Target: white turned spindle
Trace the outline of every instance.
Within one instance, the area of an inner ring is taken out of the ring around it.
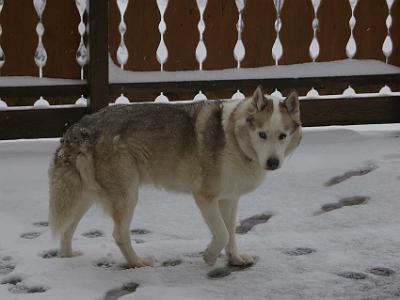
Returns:
[[[160,12],[161,17],[158,28],[160,33],[160,42],[156,52],[157,61],[160,63],[160,68],[162,72],[164,69],[164,65],[167,60],[168,56],[168,50],[164,41],[164,34],[166,30],[166,24],[164,19],[164,15],[167,7],[168,5],[168,0],[155,0],[157,1],[157,5]]]
[[[242,18],[243,8],[244,10],[246,0],[235,0],[238,11],[239,12],[238,21],[236,25],[237,32],[238,38],[237,36],[237,41],[234,48],[234,56],[237,62],[237,68],[241,68],[241,62],[243,59],[245,55],[245,49],[244,45],[242,41],[241,35],[244,28],[244,23]]]
[[[0,46],[0,71],[5,62],[5,54],[1,46],[1,43]],[[0,0],[0,15],[1,13],[4,5],[4,1],[6,0]],[[2,31],[2,27],[0,23],[0,41],[1,39]],[[1,102],[1,98],[0,100]]]
[[[81,96],[75,103],[76,106],[83,107],[87,107],[87,100],[82,94]]]
[[[272,96],[280,98],[284,98],[281,92],[277,89],[275,89],[273,93],[271,93]]]
[[[162,91],[159,96],[157,96],[154,102],[159,103],[168,103],[169,101],[168,97],[166,97],[163,93]]]
[[[81,68],[81,79],[84,79],[84,67],[88,62],[89,57],[88,54],[88,50],[86,46],[84,41],[84,37],[86,32],[86,26],[83,19],[85,12],[87,9],[87,0],[75,0],[75,3],[79,13],[80,17],[80,22],[78,26],[78,31],[80,35],[80,43],[77,50],[76,55],[76,60],[79,65]]]
[[[353,98],[351,97],[356,97],[357,94],[356,93],[354,89],[349,85],[348,88],[343,91],[342,95],[346,97]]]
[[[275,61],[275,65],[279,65],[279,59],[282,57],[283,53],[283,49],[282,44],[280,40],[280,31],[282,27],[282,24],[280,15],[284,0],[274,0],[275,7],[277,16],[276,19],[275,24],[276,38],[272,48],[272,57],[273,57]]]
[[[349,24],[351,32],[350,37],[346,46],[346,53],[348,57],[349,58],[353,58],[356,53],[357,49],[356,43],[354,38],[353,33],[356,22],[355,16],[354,15],[354,11],[357,4],[358,0],[349,0],[350,2],[351,9],[352,15],[349,21]]]
[[[128,98],[123,95],[125,94],[122,94],[116,99],[115,104],[129,104],[130,102]]]
[[[119,29],[120,37],[120,43],[117,50],[117,60],[119,64],[121,69],[123,70],[127,62],[129,57],[129,53],[127,48],[125,44],[124,36],[126,32],[127,29],[126,24],[124,20],[124,15],[126,11],[127,7],[129,3],[129,0],[115,0],[117,1],[117,5],[120,13],[120,21],[118,29]]]
[[[193,99],[193,101],[206,101],[207,99],[206,95],[202,93],[201,89],[195,96]]]
[[[382,50],[386,58],[386,63],[388,63],[388,60],[393,50],[393,44],[391,36],[390,29],[392,25],[392,22],[391,9],[394,2],[394,0],[385,0],[387,1],[388,11],[388,16],[386,20],[387,34],[387,35],[382,46]]]
[[[312,57],[313,62],[315,62],[319,54],[320,50],[319,43],[317,37],[317,31],[319,27],[319,23],[318,16],[317,17],[318,10],[321,0],[312,0],[312,2],[314,10],[314,18],[312,22],[313,34],[313,38],[309,48],[309,52],[311,59]]]
[[[50,105],[48,101],[41,96],[38,100],[37,99],[33,106],[36,108],[48,108]]]
[[[0,110],[4,110],[8,108],[8,106],[6,102],[4,102],[0,97]]]
[[[205,30],[205,23],[203,17],[204,12],[207,5],[207,0],[196,0],[198,9],[199,11],[200,17],[198,25],[199,37],[199,42],[196,48],[196,58],[199,64],[199,70],[203,70],[203,63],[207,55],[207,50],[203,40],[203,34]]]
[[[241,100],[245,99],[245,95],[239,90],[238,90],[232,95],[231,99],[234,100]]]
[[[42,17],[46,4],[46,0],[33,0],[33,3],[37,14],[39,18],[39,21],[36,27],[36,32],[38,36],[38,43],[34,56],[34,60],[36,64],[36,65],[39,69],[39,77],[42,78],[43,76],[43,68],[46,64],[47,60],[47,54],[42,41],[44,33],[44,26],[42,22]]]

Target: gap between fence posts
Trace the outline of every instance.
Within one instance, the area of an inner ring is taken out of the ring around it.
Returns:
[[[108,0],[89,0],[89,46],[90,58],[88,68],[88,80],[90,93],[88,101],[90,112],[94,112],[104,107],[108,106],[109,88],[108,48],[108,6],[109,8]]]

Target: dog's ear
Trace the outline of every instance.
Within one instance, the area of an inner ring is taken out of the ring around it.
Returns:
[[[300,106],[298,94],[294,91],[292,92],[291,92],[289,96],[285,99],[283,103],[286,107],[289,113],[295,121],[301,122],[300,121]]]
[[[260,111],[265,107],[266,103],[264,93],[264,91],[261,85],[259,85],[254,92],[251,99],[251,103],[256,110],[259,111]]]

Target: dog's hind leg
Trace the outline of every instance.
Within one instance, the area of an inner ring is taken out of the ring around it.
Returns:
[[[243,253],[239,253],[237,248],[236,241],[236,215],[237,211],[238,199],[224,199],[219,201],[219,207],[226,226],[229,233],[229,241],[226,246],[225,249],[227,255],[230,263],[234,265],[247,265],[253,263],[254,261],[252,257],[248,255]]]
[[[205,198],[199,195],[194,195],[197,204],[202,214],[202,215],[210,230],[212,235],[212,239],[206,250],[205,250],[203,258],[207,264],[212,265],[215,263],[218,256],[222,250],[227,244],[229,240],[229,234],[224,222],[224,221],[220,212],[218,201],[217,199],[211,199]]]
[[[134,268],[139,267],[151,266],[152,262],[144,258],[139,257],[134,250],[131,243],[130,236],[130,224],[133,216],[134,210],[138,200],[138,188],[139,187],[135,186],[124,196],[117,198],[112,201],[111,213],[114,223],[113,236],[117,244],[128,263],[130,267]]]
[[[80,254],[80,252],[72,252],[72,238],[78,224],[83,216],[88,210],[91,206],[92,202],[83,198],[82,198],[80,202],[78,207],[75,208],[74,214],[69,223],[62,232],[60,242],[60,247],[58,255],[61,257],[70,257],[75,256]]]

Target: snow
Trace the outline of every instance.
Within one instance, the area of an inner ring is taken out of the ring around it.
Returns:
[[[86,80],[71,79],[53,78],[49,78],[45,77],[41,78],[32,76],[0,76],[0,87],[6,87],[29,86],[40,86],[63,85],[87,84]]]
[[[348,59],[326,62],[315,62],[299,64],[271,66],[254,68],[245,68],[237,69],[237,68],[218,70],[188,71],[148,71],[144,72],[132,71],[125,71],[113,63],[110,57],[109,62],[109,79],[110,83],[147,82],[153,82],[198,81],[204,80],[208,81],[221,80],[258,79],[302,78],[328,76],[328,77],[337,76],[366,75],[400,74],[400,67],[393,66],[377,60],[364,60]]]
[[[114,267],[107,269],[94,266],[100,259],[119,264],[124,261],[112,238],[112,226],[110,218],[104,215],[100,208],[94,208],[87,214],[78,228],[74,241],[75,250],[83,251],[83,255],[66,259],[54,258],[44,259],[38,255],[58,246],[52,238],[48,228],[32,225],[36,222],[47,220],[47,169],[49,160],[58,143],[57,139],[9,141],[0,142],[0,237],[0,266],[15,265],[15,270],[7,274],[0,274],[0,282],[20,277],[21,282],[17,284],[0,284],[0,299],[39,299],[44,300],[85,299],[102,299],[107,292],[129,282],[136,282],[140,286],[131,294],[123,295],[120,299],[311,299],[395,299],[400,297],[400,259],[399,255],[400,243],[399,202],[400,186],[400,124],[364,126],[332,127],[305,129],[304,138],[299,148],[285,163],[282,169],[270,173],[261,187],[241,200],[239,210],[239,219],[270,211],[273,215],[266,224],[259,224],[246,234],[238,236],[238,243],[241,250],[259,258],[257,264],[251,268],[220,279],[208,279],[206,273],[214,268],[206,265],[198,254],[209,241],[209,234],[192,199],[188,195],[170,193],[145,187],[140,194],[140,199],[131,228],[143,228],[151,233],[132,235],[134,239],[143,240],[134,246],[139,254],[153,258],[156,265],[152,268],[118,270]],[[343,207],[327,212],[321,212],[321,206],[330,203],[338,203],[343,197],[364,196],[370,198],[363,204]],[[372,165],[378,167],[363,175],[354,176],[335,185],[324,186],[328,180],[352,170],[358,170]],[[23,286],[48,288],[44,293],[24,294],[12,294],[9,289],[24,291]],[[373,275],[368,268],[385,267],[396,272],[389,276]],[[344,272],[359,272],[367,278],[357,280],[337,276]],[[295,248],[310,248],[316,252],[299,256],[289,255]],[[88,238],[81,234],[95,229],[104,232],[104,237]],[[162,262],[179,258],[183,264],[167,267],[161,266]],[[20,238],[21,233],[39,232],[41,236],[31,239]],[[216,267],[223,267],[225,256],[218,260]]]

